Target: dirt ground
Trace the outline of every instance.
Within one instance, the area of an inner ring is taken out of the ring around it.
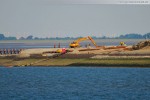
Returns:
[[[126,47],[129,49],[120,48],[112,49],[111,49],[93,48],[95,47],[87,48],[66,48],[66,50],[72,50],[72,52],[67,53],[70,54],[102,54],[106,55],[113,54],[122,54],[131,55],[135,54],[133,55],[137,54],[137,55],[141,54],[146,55],[150,55],[150,46],[148,46],[138,50],[131,50],[131,46]],[[59,49],[63,49],[61,48],[37,48],[35,49],[26,49],[22,51],[21,52],[18,56],[21,57],[28,57],[32,54],[42,54],[44,52],[50,52],[57,51]]]

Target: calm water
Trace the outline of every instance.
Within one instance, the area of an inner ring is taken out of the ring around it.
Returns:
[[[105,68],[87,67],[89,68],[81,67],[69,67],[71,68],[63,67],[49,67],[51,68],[44,67],[40,67],[12,68],[8,68],[0,67],[0,100],[149,100],[150,98],[150,69],[146,68]]]
[[[23,40],[16,40],[18,41],[14,40],[7,40],[5,41],[0,41],[0,49],[7,48],[50,48],[54,47],[55,44],[56,48],[60,42],[61,47],[69,47],[69,44],[75,40],[25,40],[27,41]],[[94,41],[98,44],[96,45],[102,46],[115,45],[119,45],[120,42],[123,41],[128,45],[132,45],[136,44],[141,41],[143,41],[143,39],[99,39]],[[84,48],[85,44],[91,44],[91,46],[93,46],[91,42],[89,41],[84,41],[80,43],[82,47],[83,46]]]

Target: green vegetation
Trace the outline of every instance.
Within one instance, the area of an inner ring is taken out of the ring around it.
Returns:
[[[0,65],[3,66],[19,66],[17,67],[24,66],[88,66],[86,67],[91,66],[95,66],[100,67],[111,66],[109,67],[113,66],[115,67],[119,66],[124,67],[122,66],[129,67],[150,67],[150,58],[140,58],[132,59],[126,58],[118,59],[120,58],[114,59],[116,58],[112,59],[45,59],[41,58],[40,60],[40,58],[36,59],[35,57],[35,59],[31,58],[21,59],[20,60],[14,59],[12,60],[8,58],[0,58]]]

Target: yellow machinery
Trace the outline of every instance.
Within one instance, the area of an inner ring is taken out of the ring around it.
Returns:
[[[62,49],[58,49],[54,52],[58,53],[62,53]]]
[[[120,42],[121,47],[122,46],[126,46],[126,44],[124,42]]]
[[[80,47],[80,43],[79,45],[80,42],[85,40],[89,40],[93,43],[95,47],[98,47],[93,39],[89,36],[87,37],[80,38],[74,41],[70,44],[70,47],[73,48]]]
[[[73,52],[73,50],[69,50],[65,48],[61,48],[63,49],[58,49],[53,53],[62,53]]]

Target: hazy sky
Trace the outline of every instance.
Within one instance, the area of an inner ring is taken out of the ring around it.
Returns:
[[[90,35],[91,36],[116,36],[129,33],[135,33],[146,34],[144,33],[150,32],[150,5],[119,5],[115,4],[111,5],[109,4],[87,4],[89,5],[83,4],[61,4],[59,0],[54,0],[60,3],[60,4],[55,4],[53,0],[0,0],[0,33],[6,34],[4,35],[7,36],[16,36],[17,34],[17,37],[31,35],[39,37],[65,37],[86,36]],[[66,0],[61,0],[64,1]],[[86,0],[81,0],[84,1]]]

